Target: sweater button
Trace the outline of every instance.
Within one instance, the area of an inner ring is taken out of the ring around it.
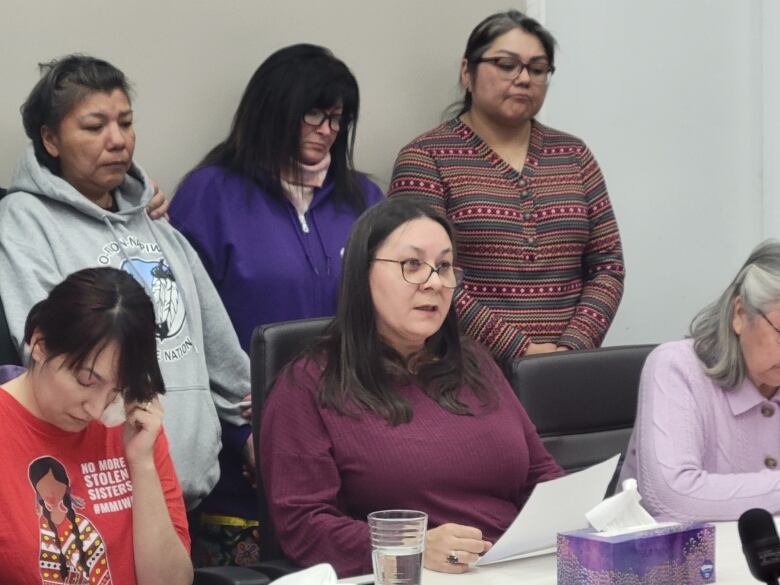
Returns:
[[[523,218],[526,222],[527,221],[531,220],[531,213],[530,213],[527,212],[523,214]]]
[[[765,465],[768,469],[776,469],[778,463],[776,459],[772,457],[768,456],[769,457],[766,457],[764,461]]]
[[[768,404],[766,404],[762,406],[761,410],[761,414],[765,417],[770,417],[774,415],[775,409],[772,405]]]

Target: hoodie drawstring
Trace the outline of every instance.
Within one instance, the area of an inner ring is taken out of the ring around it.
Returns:
[[[325,245],[322,239],[321,233],[318,226],[313,213],[311,213],[310,216],[311,225],[315,232],[322,251],[326,259],[326,273],[329,277],[331,273],[331,257],[328,253]]]
[[[153,298],[152,290],[149,286],[127,254],[119,236],[108,216],[104,214],[101,216],[102,220],[111,232],[113,240],[122,256],[130,268],[134,273],[136,279],[145,289],[150,298]]]
[[[163,249],[159,242],[155,236],[155,229],[152,224],[153,221],[145,211],[142,214],[149,229],[150,234],[164,259],[165,256],[162,251]],[[192,315],[191,308],[189,303],[183,286],[176,285],[180,296],[181,296],[185,311],[185,315]],[[172,265],[168,264],[168,268],[173,276],[174,283],[178,283],[182,282],[176,274]],[[200,354],[197,344],[193,341],[192,346],[194,350],[197,354]]]

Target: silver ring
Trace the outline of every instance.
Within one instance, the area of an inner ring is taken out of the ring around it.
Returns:
[[[458,555],[456,551],[452,551],[447,555],[446,560],[449,564],[458,564],[460,563]]]

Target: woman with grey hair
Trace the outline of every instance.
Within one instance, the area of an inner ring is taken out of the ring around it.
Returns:
[[[515,9],[491,15],[478,24],[470,34],[461,62],[460,81],[464,94],[451,119],[416,138],[398,154],[388,195],[422,199],[456,224],[461,242],[460,260],[465,271],[464,285],[456,292],[455,306],[464,331],[489,348],[495,357],[505,361],[522,355],[599,347],[610,325],[622,297],[624,269],[620,236],[601,170],[589,148],[581,139],[543,125],[535,118],[544,102],[555,67],[555,39],[540,23]]]
[[[654,350],[647,359],[641,376],[637,419],[621,478],[636,477],[647,509],[656,517],[679,521],[724,521],[737,519],[745,510],[755,507],[765,508],[774,513],[780,512],[780,395],[776,392],[780,386],[780,242],[767,240],[754,250],[735,278],[718,300],[701,311],[691,323],[691,338],[663,344]]]

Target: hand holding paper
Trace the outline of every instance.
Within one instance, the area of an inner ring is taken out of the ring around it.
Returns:
[[[603,500],[610,481],[614,475],[619,459],[619,454],[610,459],[578,472],[536,485],[526,504],[504,534],[494,545],[475,565],[479,566],[497,562],[528,553],[543,554],[555,546],[558,533],[587,527],[586,513]]]

